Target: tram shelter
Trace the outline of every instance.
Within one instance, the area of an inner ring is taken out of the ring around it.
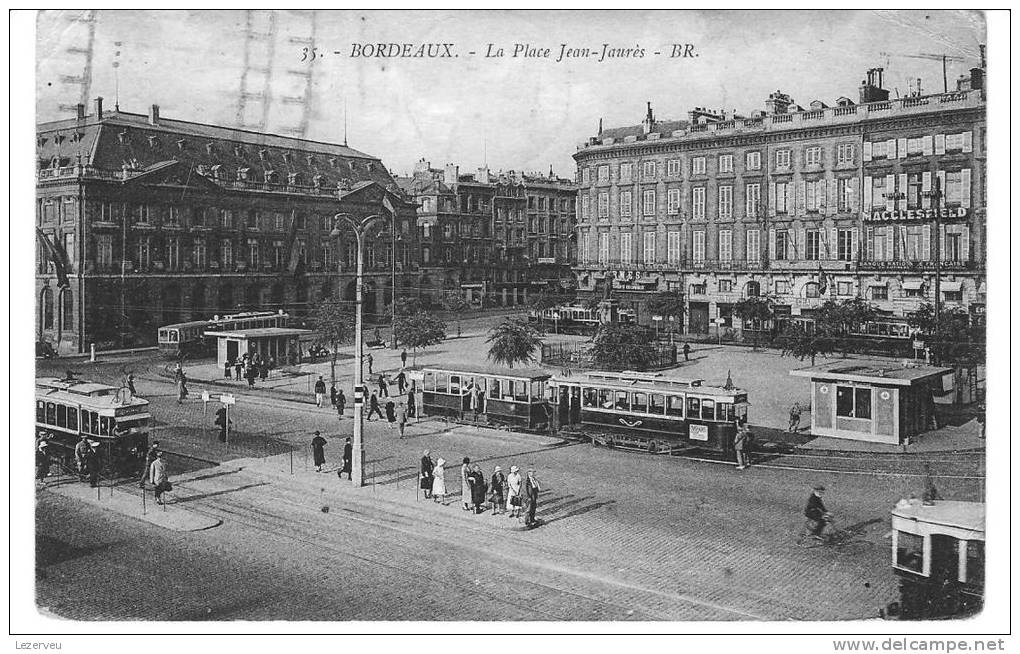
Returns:
[[[950,368],[898,363],[890,361],[843,360],[790,371],[790,375],[809,378],[812,386],[811,431],[813,435],[903,445],[919,434],[936,427],[935,414],[935,398],[953,390],[954,371]]]
[[[251,355],[258,354],[264,359],[273,358],[281,365],[295,365],[300,363],[302,354],[314,337],[314,331],[304,329],[273,327],[229,331],[205,331],[205,337],[217,338],[217,362],[221,367],[228,361],[233,361],[247,353]]]

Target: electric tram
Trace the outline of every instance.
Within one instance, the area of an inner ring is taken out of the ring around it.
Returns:
[[[454,369],[427,368],[423,370],[423,408],[425,416],[440,416],[449,418],[483,420],[488,424],[507,426],[528,430],[542,430],[547,428],[551,415],[546,397],[549,374],[541,370],[527,369],[499,369],[482,366],[467,366]]]
[[[287,327],[290,316],[282,311],[276,312],[248,312],[214,317],[210,320],[193,321],[162,326],[157,329],[158,348],[161,355],[167,358],[178,358],[183,355],[196,356],[212,354],[215,346],[215,340],[205,337],[205,331],[234,331],[272,327]]]

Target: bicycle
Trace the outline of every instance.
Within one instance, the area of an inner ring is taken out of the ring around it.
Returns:
[[[827,512],[822,519],[823,525],[819,535],[814,535],[816,521],[807,519],[796,541],[797,545],[803,548],[810,549],[818,547],[827,547],[842,553],[858,554],[871,549],[874,545],[870,541],[859,539],[864,530],[851,528],[839,529],[833,527],[836,518]]]

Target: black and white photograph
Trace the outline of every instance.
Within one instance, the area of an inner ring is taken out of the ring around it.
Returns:
[[[11,89],[10,376],[11,563],[12,637],[18,649],[70,648],[74,635],[110,634],[108,648],[145,646],[120,634],[320,634],[337,634],[672,633],[704,636],[695,649],[749,647],[734,634],[761,634],[772,651],[1006,651],[1010,589],[1008,11],[940,10],[465,9],[59,9],[12,12]],[[34,367],[34,427],[24,375]]]

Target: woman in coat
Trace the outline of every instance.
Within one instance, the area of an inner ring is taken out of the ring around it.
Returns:
[[[420,487],[424,492],[426,499],[430,498],[432,491],[434,465],[430,457],[430,450],[425,450],[421,459],[420,470]]]
[[[447,493],[445,483],[445,460],[440,457],[437,462],[433,472],[432,493],[434,501],[445,504],[445,497]]]
[[[511,471],[507,478],[507,495],[509,507],[509,518],[520,517],[521,513],[521,501],[522,479],[519,473],[519,467],[515,465],[511,467]]]
[[[480,465],[475,464],[469,474],[469,481],[471,485],[471,500],[473,505],[473,509],[476,514],[480,514],[484,511],[483,506],[485,502],[485,496],[487,487],[484,474],[481,469]]]
[[[471,494],[471,485],[468,476],[470,472],[470,457],[464,457],[461,468],[461,472],[462,488],[461,492],[462,502],[462,508],[466,511],[470,510]]]
[[[506,483],[506,478],[500,466],[496,466],[491,481],[492,512],[494,516],[505,511]]]
[[[314,463],[317,472],[322,472],[322,467],[325,463],[324,448],[327,442],[321,435],[319,431],[316,431],[312,440],[313,455]]]

